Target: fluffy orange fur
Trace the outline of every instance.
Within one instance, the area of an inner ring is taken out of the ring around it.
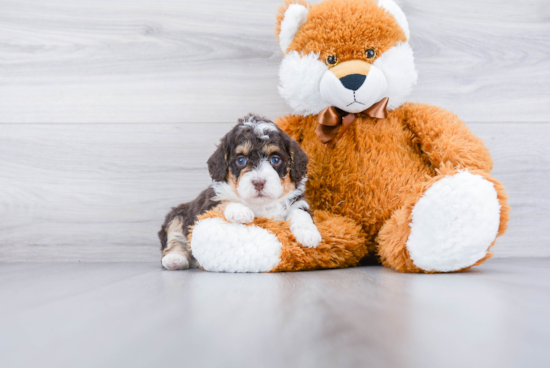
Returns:
[[[312,52],[321,52],[320,60],[324,60],[330,55],[337,55],[340,62],[351,60],[363,60],[372,64],[377,58],[368,59],[365,54],[365,50],[372,48],[380,55],[399,42],[406,42],[406,36],[393,17],[387,12],[380,8],[371,0],[335,0],[323,2],[312,6],[301,0],[287,1],[279,10],[276,26],[276,35],[280,34],[280,25],[284,17],[284,13],[290,4],[300,4],[309,8],[308,21],[300,28],[289,47],[289,51],[298,51],[306,54]],[[353,29],[347,28],[345,24],[353,24]]]
[[[313,270],[318,269],[341,268],[357,266],[368,250],[364,247],[365,237],[360,227],[353,221],[344,217],[336,216],[324,211],[316,211],[313,215],[313,220],[322,236],[322,242],[315,248],[308,248],[301,246],[291,232],[289,221],[274,221],[263,218],[256,218],[253,223],[242,226],[255,226],[265,229],[276,236],[282,245],[281,262],[272,272]],[[198,221],[207,218],[218,217],[224,219],[222,207],[218,207],[198,217]],[[192,228],[188,238],[192,238]]]
[[[293,4],[297,4],[302,5],[311,10],[311,6],[307,1],[303,0],[285,0],[284,4],[280,6],[278,12],[276,16],[276,26],[275,33],[277,37],[278,37],[281,31],[281,24],[284,18],[286,10],[287,10],[289,6]]]
[[[356,266],[364,255],[376,255],[384,265],[402,272],[427,272],[415,266],[406,247],[414,205],[434,183],[448,175],[456,174],[460,170],[467,169],[473,174],[480,175],[494,184],[501,207],[498,237],[505,232],[510,212],[503,186],[490,175],[493,164],[489,153],[483,142],[475,136],[457,116],[440,108],[428,105],[407,103],[389,113],[386,119],[374,119],[361,112],[347,131],[335,142],[324,146],[314,132],[318,124],[317,116],[288,115],[275,122],[298,142],[309,157],[309,176],[306,193],[315,215],[314,220],[323,238],[322,243],[316,248],[303,248],[291,234],[288,222],[257,219],[251,224],[266,229],[275,235],[283,245],[280,265],[272,271],[291,271]],[[367,59],[364,51],[373,47],[378,56],[398,43],[406,41],[406,35],[390,14],[377,6],[374,0],[329,0],[313,6],[302,0],[287,1],[281,8],[277,17],[277,35],[285,12],[290,4],[300,4],[308,7],[309,12],[306,23],[299,29],[288,49],[302,53],[319,52],[321,61],[330,55],[337,55],[340,62],[351,60],[361,60],[371,63],[377,58]],[[224,217],[218,209],[200,217]],[[492,256],[489,251],[476,265]]]
[[[422,194],[436,181],[461,169],[468,169],[473,173],[481,175],[495,184],[501,206],[501,216],[499,236],[505,232],[509,214],[509,209],[504,189],[500,183],[490,176],[492,161],[490,155],[483,142],[472,134],[465,124],[453,114],[435,106],[408,103],[390,112],[387,119],[374,119],[358,113],[356,120],[340,139],[328,148],[320,142],[315,133],[317,116],[304,117],[292,115],[279,119],[276,123],[292,137],[297,140],[310,159],[307,193],[313,210],[324,210],[353,219],[360,224],[366,236],[365,244],[369,254],[377,254],[384,265],[405,272],[425,272],[413,265],[405,246],[410,230],[411,211]]]
[[[383,265],[393,268],[398,271],[416,273],[420,272],[429,273],[435,273],[422,270],[415,266],[405,245],[410,234],[411,229],[409,225],[412,221],[412,211],[415,205],[427,190],[436,182],[446,176],[458,173],[459,169],[453,168],[451,164],[441,166],[443,167],[437,170],[437,175],[426,181],[418,183],[410,192],[404,200],[404,205],[398,210],[394,212],[389,220],[385,222],[378,234],[376,241],[379,245],[379,249],[378,254]],[[498,236],[504,234],[509,217],[510,208],[507,204],[507,196],[504,191],[504,187],[487,173],[481,170],[473,169],[469,171],[473,174],[479,175],[492,182],[497,192],[497,197],[501,205],[501,219],[498,232]],[[454,272],[463,271],[480,264],[492,257],[492,253],[488,252],[486,256],[474,265]],[[496,240],[490,245],[489,250],[495,244]]]
[[[276,123],[300,144],[310,158],[307,194],[313,210],[323,210],[355,220],[361,227],[365,235],[365,247],[370,255],[377,255],[383,264],[402,272],[425,272],[414,265],[406,248],[414,206],[430,186],[447,175],[451,175],[463,169],[482,176],[494,184],[501,207],[499,236],[505,232],[509,215],[509,208],[503,186],[490,175],[493,164],[490,155],[483,142],[472,134],[465,124],[453,114],[433,106],[409,103],[389,112],[387,119],[374,119],[358,113],[356,119],[340,139],[325,146],[319,140],[316,134],[317,116],[303,116],[289,115],[279,119]],[[404,32],[390,14],[377,6],[375,0],[328,0],[312,6],[301,0],[287,2],[281,7],[277,20],[277,35],[285,11],[292,2],[307,6],[309,11],[306,23],[299,29],[288,49],[305,54],[312,52],[320,53],[321,62],[329,55],[337,55],[339,61],[360,60],[372,63],[377,58],[367,59],[363,50],[373,48],[380,55],[398,43],[406,41]],[[490,257],[490,252],[478,264]]]

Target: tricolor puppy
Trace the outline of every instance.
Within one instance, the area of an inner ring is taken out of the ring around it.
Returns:
[[[300,243],[307,247],[315,247],[321,242],[321,236],[313,222],[304,196],[308,159],[306,155],[292,139],[272,122],[263,118],[249,114],[221,139],[221,143],[208,161],[208,168],[214,183],[199,195],[197,199],[174,208],[166,217],[165,222],[159,233],[162,247],[162,263],[165,268],[172,270],[186,269],[190,267],[199,267],[189,247],[187,238],[190,226],[194,224],[198,216],[217,206],[221,206],[228,221],[235,223],[251,223],[257,216],[284,221],[290,220],[290,229]]]

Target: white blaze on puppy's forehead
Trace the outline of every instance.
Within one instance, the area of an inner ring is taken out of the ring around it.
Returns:
[[[378,0],[378,6],[384,9],[392,15],[395,19],[398,24],[404,32],[408,41],[410,38],[410,34],[409,25],[406,17],[404,13],[396,3],[392,0]]]
[[[280,26],[279,41],[280,46],[282,51],[286,53],[287,50],[296,34],[302,25],[306,22],[308,13],[308,9],[304,6],[299,4],[291,4],[287,9],[284,15],[284,19],[282,21]]]
[[[271,122],[260,121],[256,121],[253,117],[249,117],[248,119],[243,122],[242,128],[249,127],[253,129],[255,135],[261,139],[269,139],[267,132],[277,132],[277,128],[275,124]]]

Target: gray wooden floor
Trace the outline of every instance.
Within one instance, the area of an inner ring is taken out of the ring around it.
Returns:
[[[531,259],[495,259],[472,271],[460,274],[428,275],[401,274],[378,266],[341,270],[278,274],[216,274],[198,270],[177,272],[163,271],[158,263],[0,263],[0,367],[7,367],[255,367],[339,367],[461,367],[505,368],[512,367],[548,367],[550,357],[550,258]]]

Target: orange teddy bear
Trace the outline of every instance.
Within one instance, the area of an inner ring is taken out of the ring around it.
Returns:
[[[354,266],[366,255],[376,255],[383,265],[402,272],[456,272],[481,263],[491,256],[490,249],[506,228],[509,210],[503,186],[490,175],[493,164],[488,150],[455,115],[437,107],[405,102],[417,79],[412,49],[409,44],[409,28],[405,15],[392,0],[328,0],[312,6],[303,0],[286,1],[281,8],[277,20],[277,33],[284,56],[280,69],[280,94],[294,110],[294,114],[279,119],[276,123],[298,142],[309,158],[309,176],[306,193],[323,240],[317,248],[303,248],[291,235],[287,223],[260,219],[249,225],[225,223],[221,213],[214,211],[205,215],[194,227],[191,247],[200,264],[207,270],[242,272],[286,271]],[[239,241],[229,241],[227,234],[234,231],[239,232]],[[258,247],[249,253],[251,242]]]

